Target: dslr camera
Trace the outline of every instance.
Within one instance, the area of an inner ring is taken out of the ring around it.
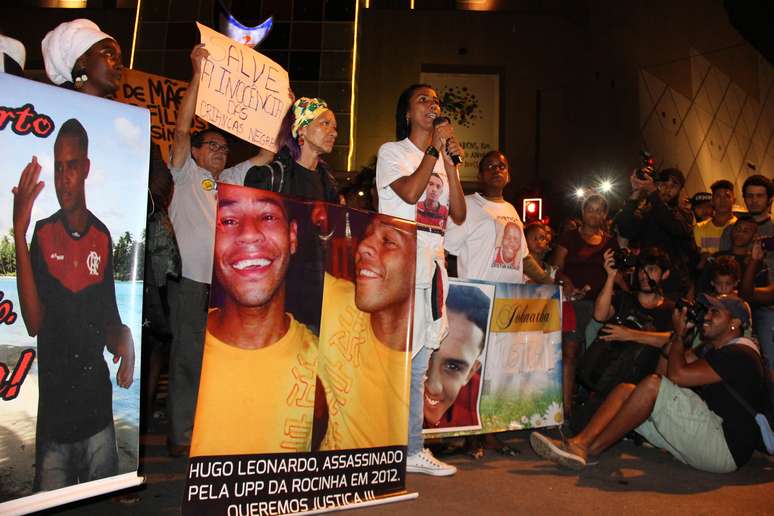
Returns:
[[[637,169],[635,173],[636,177],[641,180],[645,180],[649,177],[655,178],[655,171],[654,160],[651,154],[645,150],[641,150],[640,155],[641,159],[641,163],[640,168]]]
[[[695,328],[699,328],[703,322],[708,311],[708,307],[703,299],[703,295],[700,295],[693,303],[684,298],[679,299],[674,306],[678,310],[682,310],[683,308],[687,308],[686,316],[689,323],[692,323]]]
[[[613,255],[614,263],[614,268],[619,271],[624,271],[636,268],[638,258],[629,248],[620,248],[615,250]]]

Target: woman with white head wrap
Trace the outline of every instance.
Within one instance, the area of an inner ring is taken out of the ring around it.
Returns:
[[[121,49],[113,37],[101,31],[95,23],[86,19],[79,19],[63,23],[46,35],[41,45],[47,75],[54,84],[77,90],[83,93],[111,99],[120,85],[123,66],[121,62]]]

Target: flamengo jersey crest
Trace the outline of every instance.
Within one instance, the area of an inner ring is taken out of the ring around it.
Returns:
[[[94,276],[98,276],[99,267],[101,259],[98,253],[92,250],[87,257],[86,264],[90,275]]]
[[[103,281],[110,263],[109,259],[111,251],[110,238],[104,227],[96,218],[86,232],[77,238],[73,238],[60,219],[53,217],[38,226],[36,235],[41,257],[46,264],[49,274],[58,281],[63,287],[72,292],[78,292]]]

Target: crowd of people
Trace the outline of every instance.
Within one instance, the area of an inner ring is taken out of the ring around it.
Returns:
[[[395,106],[395,139],[379,148],[374,179],[374,204],[380,213],[417,222],[416,283],[409,399],[407,471],[438,476],[453,475],[457,468],[436,458],[423,442],[424,398],[437,387],[426,383],[429,365],[443,359],[436,351],[449,330],[443,302],[448,288],[447,256],[456,256],[456,276],[463,279],[561,285],[564,300],[562,333],[564,410],[574,437],[560,442],[535,432],[530,439],[536,453],[575,470],[590,465],[594,457],[633,431],[691,466],[711,471],[732,471],[746,463],[760,443],[760,431],[732,394],[732,389],[759,411],[765,402],[764,379],[774,364],[774,252],[767,253],[774,231],[770,215],[774,186],[764,175],[750,176],[742,186],[744,208],[737,211],[733,183],[720,179],[688,202],[683,198],[685,178],[680,169],[638,170],[630,175],[631,193],[622,210],[612,215],[605,195],[593,192],[582,201],[579,217],[563,224],[561,233],[541,221],[524,225],[515,207],[503,197],[512,173],[506,154],[495,149],[479,160],[478,192],[464,195],[457,163],[466,156],[448,120],[442,120],[438,92],[429,84],[413,84],[402,91]],[[346,202],[348,192],[339,190],[324,157],[331,152],[337,135],[336,114],[323,99],[290,96],[292,104],[283,122],[277,154],[258,148],[251,159],[227,168],[231,137],[214,126],[191,134],[201,65],[209,50],[202,44],[191,51],[192,80],[179,108],[169,164],[153,154],[150,173],[151,212],[149,216],[145,283],[148,356],[159,356],[169,347],[168,451],[173,457],[189,453],[205,338],[225,334],[219,317],[207,318],[215,241],[217,183],[243,185],[317,201]],[[47,74],[53,83],[88,94],[113,98],[122,67],[118,43],[85,19],[59,25],[43,43]],[[25,227],[35,191],[39,166],[32,164],[15,190],[14,223]],[[36,320],[35,299],[21,306],[25,320]],[[151,397],[159,370],[154,359],[146,392]],[[134,359],[116,342],[108,347],[126,360]],[[54,488],[58,479],[41,479],[40,487]],[[101,428],[82,442],[104,438]],[[454,306],[448,317],[458,317],[465,309]],[[120,321],[111,320],[111,331],[122,332]],[[475,356],[466,374],[475,374]],[[22,255],[19,270],[30,260]],[[68,224],[82,225],[79,217]]]

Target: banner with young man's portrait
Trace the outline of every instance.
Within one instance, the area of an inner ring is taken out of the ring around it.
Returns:
[[[449,324],[449,333],[431,357],[425,386],[424,433],[433,436],[476,434],[560,425],[563,421],[561,359],[561,307],[559,289],[554,286],[509,284],[451,279],[446,305]]]
[[[212,290],[186,488],[183,499],[183,515],[261,513],[284,514],[390,501],[414,496],[405,492],[410,350],[417,227],[411,222],[321,202],[299,201],[269,191],[219,183]]]
[[[0,417],[0,454],[3,458],[0,488],[0,514],[28,513],[139,484],[142,479],[137,475],[139,438],[140,356],[143,292],[144,238],[148,181],[150,126],[147,110],[0,73],[0,144],[5,186],[0,192]]]

